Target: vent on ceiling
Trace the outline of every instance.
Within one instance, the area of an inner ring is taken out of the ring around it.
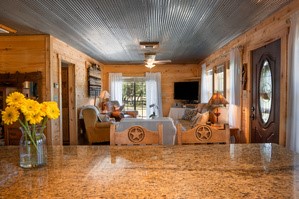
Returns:
[[[140,47],[144,49],[150,49],[148,50],[152,49],[155,49],[159,47],[159,42],[140,42]]]

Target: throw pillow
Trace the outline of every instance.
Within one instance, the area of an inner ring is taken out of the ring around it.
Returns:
[[[119,109],[121,111],[124,109],[125,105],[126,104],[124,104],[120,106]]]
[[[206,123],[207,123],[209,119],[209,114],[210,116],[209,111],[208,111],[203,113],[202,112],[201,117],[199,117],[197,121],[194,126],[194,127],[198,125],[206,125]]]
[[[115,111],[111,112],[111,117],[113,117],[117,119],[118,117],[118,119],[123,118],[123,113],[119,111]]]
[[[99,121],[102,122],[108,122],[110,118],[105,114],[99,114],[98,117]]]
[[[211,108],[209,104],[208,103],[204,104],[204,105],[201,110],[201,113],[204,113],[210,110]]]
[[[120,111],[120,113],[123,109],[125,105],[126,104],[124,104],[120,106],[114,105],[113,110],[114,111]]]
[[[197,109],[192,109],[186,108],[183,116],[182,117],[183,120],[191,120],[196,114],[197,113]]]
[[[199,111],[201,114],[202,110],[206,104],[207,103],[201,103],[197,104],[198,113]]]
[[[191,128],[195,127],[195,126],[197,122],[202,116],[202,114],[198,112],[191,120]]]

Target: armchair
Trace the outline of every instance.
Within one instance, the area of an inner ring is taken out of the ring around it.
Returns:
[[[98,116],[95,109],[93,108],[87,108],[83,110],[82,109],[83,118],[85,126],[87,137],[89,144],[95,143],[98,142],[106,142],[110,141],[110,128],[111,122],[102,122],[98,121]]]

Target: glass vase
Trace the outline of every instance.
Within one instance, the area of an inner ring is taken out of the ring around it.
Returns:
[[[21,132],[22,130],[22,135],[20,141],[20,150],[19,148],[20,156],[20,167],[25,168],[30,168],[39,167],[47,164],[47,155],[46,138],[43,132],[44,128],[45,127],[36,127],[35,130],[31,128],[28,128],[27,130],[22,127],[20,127]]]

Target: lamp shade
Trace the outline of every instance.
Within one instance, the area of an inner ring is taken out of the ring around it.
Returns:
[[[222,93],[214,93],[210,99],[208,103],[210,105],[224,105],[228,104],[228,102],[223,95],[220,94]]]
[[[102,99],[108,99],[110,96],[109,92],[105,90],[101,91],[99,98],[100,97]]]

